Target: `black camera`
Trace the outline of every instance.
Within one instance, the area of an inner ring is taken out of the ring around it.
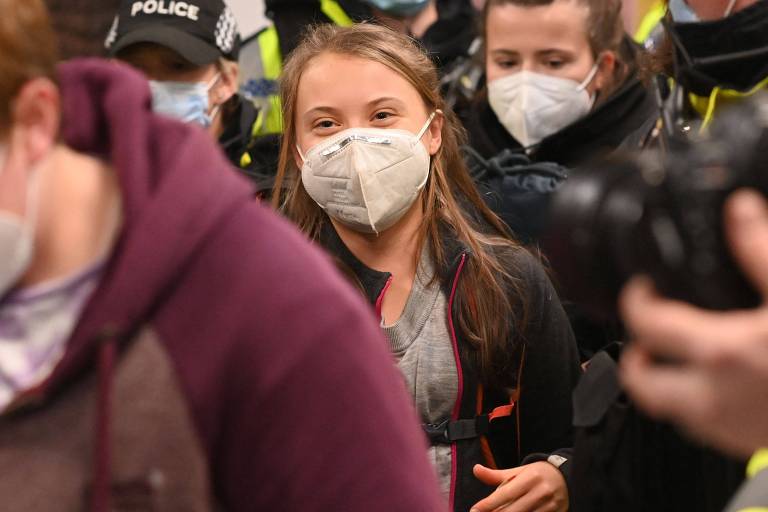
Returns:
[[[548,232],[543,241],[545,251],[568,298],[582,304],[599,313],[613,313],[620,288],[634,274],[650,275],[661,294],[706,308],[720,310],[755,307],[762,300],[734,263],[723,232],[723,205],[729,194],[738,188],[751,187],[768,196],[768,95],[760,95],[724,111],[707,133],[692,143],[682,137],[669,139],[669,150],[617,155],[598,163],[575,171],[554,196],[549,214]]]

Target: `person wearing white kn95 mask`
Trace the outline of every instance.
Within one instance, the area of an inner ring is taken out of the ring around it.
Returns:
[[[470,135],[470,145],[485,158],[491,158],[505,149],[524,152],[534,161],[551,161],[567,167],[573,167],[595,156],[612,151],[654,117],[655,105],[652,97],[637,76],[637,47],[626,35],[622,21],[620,0],[488,0],[483,13],[487,94],[478,98],[478,107],[468,114],[465,123]]]
[[[304,163],[302,170],[302,180],[307,193],[332,217],[358,231],[377,234],[395,224],[412,205],[425,185],[429,175],[430,156],[421,140],[438,111],[434,111],[416,136],[405,130],[366,128],[354,128],[346,130],[336,136],[313,147],[304,155],[297,149]],[[340,179],[347,181],[349,185],[344,187],[328,186],[329,183]]]
[[[511,236],[499,218],[490,211],[474,186],[459,149],[462,134],[456,118],[440,96],[438,72],[419,43],[385,27],[362,23],[348,27],[320,26],[310,30],[285,63],[281,87],[285,129],[276,190],[285,190],[272,203],[331,255],[340,270],[362,291],[388,340],[391,351],[414,402],[428,446],[426,453],[436,473],[447,507],[452,512],[567,510],[568,504],[567,471],[571,426],[570,392],[579,372],[573,335],[557,296],[538,261]]]

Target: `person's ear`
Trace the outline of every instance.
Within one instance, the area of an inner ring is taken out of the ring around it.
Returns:
[[[434,156],[439,150],[442,144],[442,131],[445,120],[445,114],[440,110],[436,110],[435,115],[427,131],[430,135],[430,139],[428,145],[428,149],[430,156]]]
[[[11,104],[11,139],[16,151],[20,151],[25,155],[26,165],[32,167],[49,155],[58,141],[61,118],[61,100],[58,88],[53,81],[47,78],[39,77],[31,80],[24,84]]]
[[[595,90],[600,91],[610,86],[614,79],[614,74],[617,64],[617,57],[614,51],[603,51],[598,57],[598,69],[595,76],[594,84]]]
[[[239,74],[239,66],[236,62],[223,61],[219,66],[220,78],[212,90],[212,103],[215,105],[221,105],[225,103],[236,94],[238,90]]]

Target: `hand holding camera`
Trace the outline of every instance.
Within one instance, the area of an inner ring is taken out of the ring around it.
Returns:
[[[725,226],[731,249],[736,261],[763,298],[763,304],[756,309],[713,312],[661,297],[648,279],[636,278],[627,285],[622,293],[621,307],[625,321],[633,334],[632,342],[622,358],[623,382],[633,398],[651,414],[677,423],[695,435],[733,454],[746,457],[758,448],[768,446],[768,346],[768,204],[757,192],[739,191],[729,198],[725,211]],[[675,360],[675,365],[658,364],[657,360]]]

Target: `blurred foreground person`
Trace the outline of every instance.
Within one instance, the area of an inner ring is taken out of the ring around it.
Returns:
[[[151,113],[147,81],[126,67],[102,61],[74,61],[54,71],[56,45],[41,0],[0,0],[0,247],[0,469],[0,490],[6,510],[60,511],[65,510],[248,511],[439,510],[439,498],[413,411],[371,314],[323,256],[287,224],[252,200],[249,187],[227,170],[228,164],[203,132]]]
[[[500,220],[482,203],[459,153],[459,126],[455,116],[444,108],[436,69],[415,41],[384,27],[364,23],[344,28],[323,25],[312,30],[287,60],[282,85],[286,129],[277,183],[286,178],[290,184],[281,208],[310,238],[323,245],[360,288],[376,313],[420,414],[424,430],[431,443],[429,453],[451,511],[489,512],[504,507],[509,511],[567,510],[569,457],[559,449],[571,446],[571,391],[580,374],[573,335],[556,294],[541,265],[508,235]]]
[[[153,111],[186,122],[197,124],[207,130],[219,143],[231,162],[254,181],[258,192],[267,193],[271,190],[277,161],[277,141],[260,139],[256,135],[264,113],[238,94],[240,36],[233,14],[223,0],[194,0],[171,3],[167,2],[123,0],[105,42],[109,55],[128,63],[145,74],[150,81]]]
[[[634,334],[633,341],[622,356],[623,382],[636,402],[654,416],[673,421],[698,437],[738,457],[747,457],[759,449],[768,448],[768,349],[768,304],[754,310],[739,310],[731,312],[712,312],[660,297],[647,280],[637,279],[624,290],[622,309],[628,326]],[[734,254],[757,288],[768,298],[768,274],[765,263],[768,258],[768,205],[758,193],[741,192],[731,199],[726,217],[726,227]],[[754,458],[749,471],[754,480],[748,484],[729,510],[740,510],[752,507],[768,510],[768,453],[762,451]],[[659,361],[674,361],[675,365],[659,364]]]

